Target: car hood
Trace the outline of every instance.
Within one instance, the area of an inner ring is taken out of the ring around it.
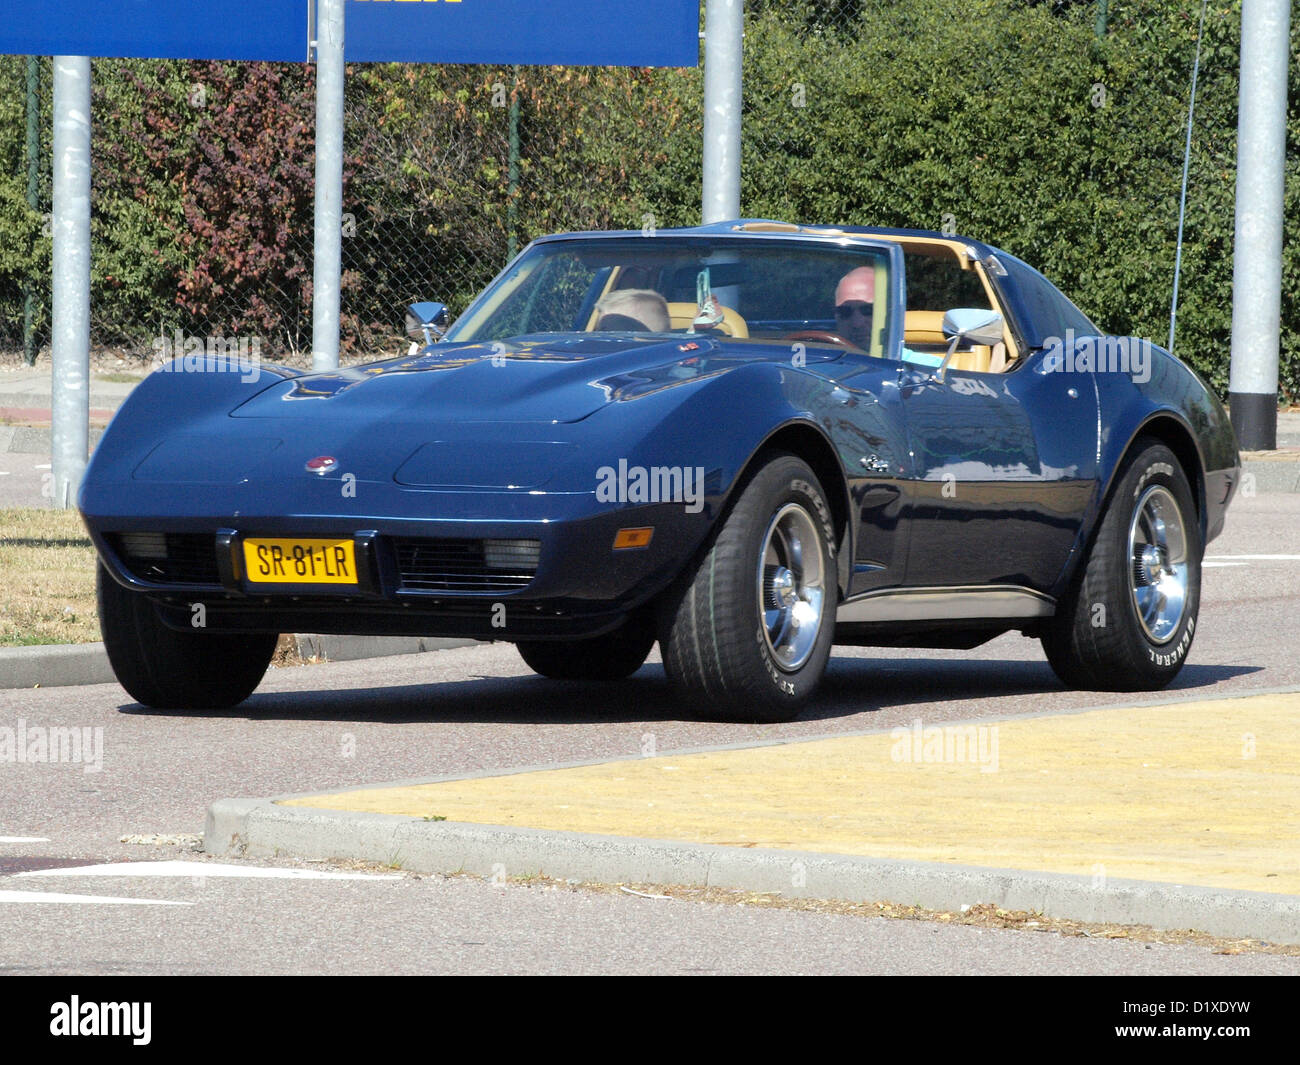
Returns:
[[[404,415],[433,415],[445,421],[570,422],[581,420],[609,401],[609,390],[600,383],[604,377],[683,358],[677,343],[585,338],[543,341],[523,338],[488,344],[437,344],[409,357],[352,368],[306,374],[281,382],[239,405],[230,413],[239,418],[312,419],[378,416],[402,421]]]
[[[766,364],[790,373],[791,347],[787,344],[727,342],[701,336],[548,334],[489,343],[437,344],[415,355],[348,369],[306,374],[274,367],[258,368],[256,379],[222,373],[157,372],[140,385],[124,405],[93,455],[82,508],[101,516],[118,511],[126,484],[167,513],[177,503],[176,486],[203,486],[210,510],[229,515],[265,505],[266,486],[275,485],[275,506],[310,513],[322,512],[337,502],[341,479],[368,485],[363,498],[375,504],[384,490],[591,492],[590,455],[600,455],[599,466],[630,456],[668,411],[687,411],[685,437],[696,442],[716,423],[715,399],[701,407],[695,400],[721,378]],[[807,362],[834,362],[840,351],[808,348]],[[328,461],[319,471],[307,464]]]
[[[788,347],[723,346],[707,338],[686,336],[667,341],[628,334],[613,336],[565,336],[523,337],[489,343],[436,344],[412,356],[363,366],[296,376],[265,389],[230,411],[235,418],[374,418],[401,421],[410,415],[452,422],[478,421],[563,423],[579,421],[610,402],[733,368],[737,362],[790,360]],[[823,361],[836,353],[808,351],[808,361]]]

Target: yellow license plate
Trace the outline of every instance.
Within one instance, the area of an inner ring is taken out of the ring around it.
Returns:
[[[243,541],[245,571],[250,582],[277,584],[358,584],[353,540],[344,539],[251,538]]]

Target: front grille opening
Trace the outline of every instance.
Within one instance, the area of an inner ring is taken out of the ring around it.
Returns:
[[[136,579],[153,583],[172,584],[219,585],[220,581],[216,557],[215,537],[211,534],[195,534],[144,532],[109,534],[108,539],[126,567]]]
[[[540,557],[540,541],[517,539],[498,540],[399,538],[394,541],[402,584],[405,589],[439,591],[504,591],[524,587],[535,577]]]

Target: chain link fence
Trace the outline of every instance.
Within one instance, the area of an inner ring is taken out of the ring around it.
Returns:
[[[390,64],[350,67],[346,104],[341,351],[346,362],[405,351],[401,325],[406,303],[436,298],[458,312],[532,237],[557,230],[693,223],[698,220],[700,72],[595,68],[440,67]],[[289,65],[96,60],[93,72],[92,353],[132,363],[182,351],[177,345],[196,337],[255,342],[262,357],[303,365],[310,362],[313,246],[313,70]],[[47,355],[49,337],[50,243],[50,61],[39,59],[40,180],[30,206],[25,193],[25,58],[0,56],[0,222],[10,254],[0,259],[0,348],[11,362],[19,351]],[[29,291],[37,309],[33,319],[23,317]]]
[[[0,56],[0,353],[24,353],[24,337],[27,341],[26,357],[32,358],[48,341],[50,287],[49,268],[49,224],[44,205],[49,204],[51,179],[48,166],[52,134],[48,106],[52,78],[49,61],[15,56]]]

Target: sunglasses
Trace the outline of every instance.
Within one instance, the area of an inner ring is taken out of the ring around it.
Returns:
[[[846,302],[835,307],[835,314],[837,319],[846,320],[854,315],[858,315],[865,319],[870,320],[873,316],[873,308],[871,304],[860,302]]]

